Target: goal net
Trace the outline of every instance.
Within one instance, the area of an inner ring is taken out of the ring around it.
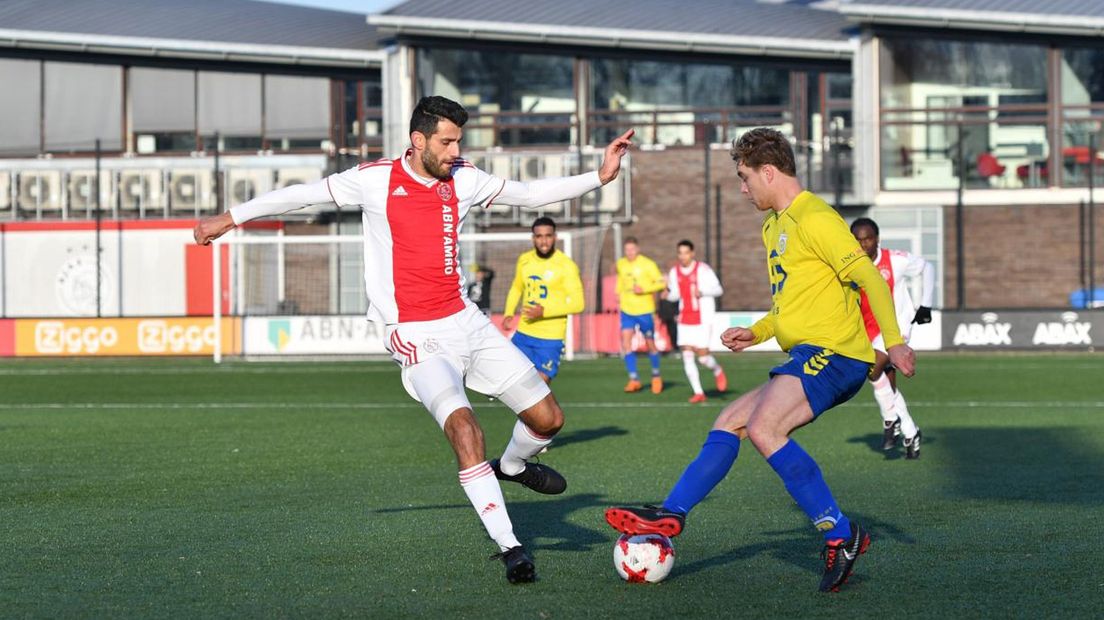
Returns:
[[[366,321],[367,301],[364,288],[362,235],[284,235],[282,230],[231,234],[216,241],[213,256],[213,290],[216,329],[233,329],[240,335],[233,350],[216,349],[214,356],[216,363],[226,356],[238,356],[248,359],[290,356],[335,357],[386,354],[381,326]],[[500,325],[507,295],[513,281],[518,255],[533,248],[529,232],[462,234],[459,239],[468,296]],[[558,231],[558,248],[578,264],[585,293],[585,313],[570,318],[564,353],[569,360],[576,354],[595,353],[602,328],[593,318],[601,313],[602,276],[611,266],[601,264],[609,227],[593,227]]]

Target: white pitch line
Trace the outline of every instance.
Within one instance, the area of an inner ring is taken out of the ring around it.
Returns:
[[[342,402],[327,403],[323,402],[299,403],[289,402],[237,402],[209,403],[0,403],[0,410],[180,410],[203,409],[237,409],[241,410],[264,409],[421,409],[422,404],[414,402],[383,403],[373,402],[356,403]],[[1104,408],[1104,401],[912,401],[910,406],[950,408],[1063,408],[1092,409]],[[645,404],[622,402],[579,402],[561,404],[566,409],[627,409],[632,408],[697,409],[712,413],[712,408],[690,403],[663,403]],[[848,403],[842,407],[872,408],[876,403]],[[477,403],[475,407],[493,405],[501,407],[500,403]],[[716,405],[723,404],[718,400]]]

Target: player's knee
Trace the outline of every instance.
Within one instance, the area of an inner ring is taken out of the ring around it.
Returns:
[[[449,415],[443,427],[450,442],[457,450],[481,447],[483,440],[483,433],[471,410],[466,408],[461,408]]]
[[[543,436],[552,436],[559,432],[564,423],[564,414],[562,409],[551,394],[535,406],[526,423],[534,432]]]
[[[752,417],[745,428],[747,436],[756,447],[761,450],[766,447],[776,443],[779,438],[780,432],[774,425],[760,418]]]

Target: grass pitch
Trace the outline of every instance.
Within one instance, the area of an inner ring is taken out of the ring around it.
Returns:
[[[855,614],[865,617],[1096,617],[1104,598],[1099,527],[1104,500],[1104,360],[1097,355],[920,355],[919,377],[901,383],[926,440],[919,462],[880,452],[880,420],[869,389],[794,436],[817,459],[844,511],[870,528],[875,541],[841,594],[818,594],[820,538],[786,493],[775,475],[747,441],[731,474],[691,516],[686,533],[674,540],[678,559],[672,575],[659,585],[625,584],[612,571],[613,534],[601,516],[606,505],[660,500],[698,449],[722,401],[692,407],[679,361],[664,359],[668,389],[661,395],[620,393],[624,371],[616,359],[567,363],[553,386],[567,413],[567,425],[544,460],[567,475],[569,490],[549,498],[508,483],[503,487],[518,536],[534,551],[540,581],[511,587],[460,487],[450,449],[430,416],[406,396],[391,363],[234,363],[217,367],[205,360],[0,362],[0,617],[453,617],[457,618],[790,617]],[[762,382],[777,355],[723,356],[733,395]],[[504,407],[473,394],[492,457],[502,452],[514,419]]]

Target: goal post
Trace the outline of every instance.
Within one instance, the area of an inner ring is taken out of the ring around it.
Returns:
[[[364,289],[363,236],[359,235],[286,235],[280,232],[235,232],[214,241],[212,256],[212,307],[216,334],[213,358],[217,364],[228,354],[222,348],[221,336],[230,318],[240,322],[241,341],[234,354],[247,359],[263,359],[274,356],[297,356],[325,357],[386,355],[380,328],[366,322],[367,301]],[[485,310],[499,326],[519,255],[533,248],[531,232],[476,232],[459,235],[466,287],[470,292],[479,274]],[[577,263],[584,286],[584,314],[569,317],[565,345],[565,359],[572,360],[577,353],[596,353],[594,328],[589,318],[601,312],[602,259],[608,226],[557,230],[557,248]]]

